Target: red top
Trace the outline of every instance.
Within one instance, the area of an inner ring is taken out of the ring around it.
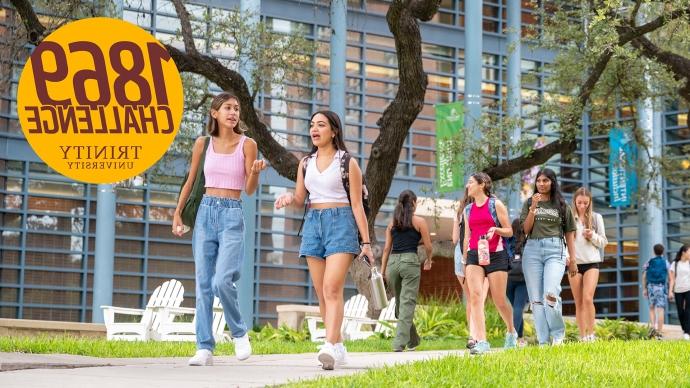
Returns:
[[[492,217],[489,210],[489,201],[488,198],[482,206],[478,206],[474,202],[470,210],[469,225],[470,231],[469,246],[469,250],[477,250],[479,237],[488,233],[489,228],[497,226]],[[489,251],[494,252],[499,251],[498,246],[501,239],[497,233],[494,233],[493,237],[489,240]]]

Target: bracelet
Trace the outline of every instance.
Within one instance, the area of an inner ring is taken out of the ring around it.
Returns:
[[[364,242],[362,243],[360,244],[362,245],[371,245],[370,242]]]

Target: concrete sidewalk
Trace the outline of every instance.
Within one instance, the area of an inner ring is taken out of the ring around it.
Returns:
[[[46,355],[15,353],[0,353],[0,387],[45,387],[49,388],[68,387],[128,388],[143,387],[187,388],[194,387],[253,387],[277,384],[323,376],[340,376],[363,372],[370,368],[442,357],[451,354],[464,355],[466,351],[422,351],[418,352],[388,353],[350,353],[348,364],[333,371],[322,371],[315,353],[280,355],[256,355],[241,363],[231,356],[215,357],[213,367],[187,367],[187,358],[169,358],[123,359],[101,358],[67,355]]]

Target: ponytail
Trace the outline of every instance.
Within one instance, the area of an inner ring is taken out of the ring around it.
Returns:
[[[417,199],[415,193],[410,190],[404,190],[399,196],[398,201],[394,210],[393,226],[397,229],[406,229],[412,227],[412,221],[414,214],[414,206]]]

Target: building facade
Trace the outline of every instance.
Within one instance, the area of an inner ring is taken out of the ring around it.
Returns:
[[[92,310],[96,207],[96,186],[67,180],[40,161],[24,139],[16,114],[16,89],[23,63],[11,63],[11,81],[0,102],[0,317],[91,322]],[[178,189],[169,183],[181,181],[181,173],[173,177],[147,177],[117,187],[113,305],[142,308],[155,286],[172,277],[182,281],[185,288],[184,306],[194,306],[194,268],[189,234],[180,239],[169,233]],[[596,209],[603,214],[609,241],[595,299],[598,317],[637,319],[640,315],[638,262],[651,256],[651,252],[639,252],[640,224],[637,208],[609,208],[608,171],[608,136],[590,132],[590,122],[624,121],[632,119],[630,110],[623,106],[608,117],[585,118],[581,146],[567,159],[557,156],[547,163],[559,173],[567,194],[582,185],[592,188]],[[403,147],[389,197],[376,220],[376,232],[381,240],[397,194],[406,187],[428,197],[436,178],[434,104],[464,100],[464,0],[443,0],[435,19],[421,26],[423,59],[429,79],[424,106]],[[254,323],[275,322],[275,305],[287,303],[317,303],[305,263],[297,257],[302,210],[290,208],[277,211],[272,207],[276,196],[295,185],[271,170],[263,175],[256,195],[245,200],[246,239],[253,267],[251,289],[240,297],[250,299]],[[382,0],[349,0],[348,13],[345,138],[349,149],[365,168],[372,144],[378,133],[377,121],[396,93],[398,82],[395,46],[384,17],[390,2]],[[328,2],[303,0],[262,0],[260,17],[276,31],[304,33],[319,44],[312,61],[320,76],[311,84],[292,84],[259,94],[257,104],[263,111],[276,137],[295,154],[309,149],[308,121],[312,112],[327,107],[329,88],[329,37]],[[507,44],[506,40],[506,0],[483,0],[482,106],[485,111],[502,114],[501,102],[506,91]],[[678,186],[664,180],[662,197],[663,220],[656,220],[663,229],[664,243],[674,255],[682,244],[690,242],[690,186]],[[124,0],[122,18],[147,29],[160,40],[183,46],[176,33],[180,26],[172,2],[161,0]],[[687,159],[682,150],[690,144],[687,104],[671,101],[666,104],[657,130],[662,132],[664,154]],[[547,95],[543,65],[555,57],[551,51],[522,50],[521,67],[523,75],[521,90],[523,116],[535,110],[534,97]],[[187,6],[191,14],[200,16],[212,9],[228,12],[240,2],[208,0]],[[554,122],[526,120],[522,133],[554,140]],[[532,1],[523,1],[522,25],[539,28],[540,21]],[[208,37],[198,36],[210,54],[231,59],[231,50],[214,44]],[[13,9],[1,8],[0,23],[4,35],[12,33],[8,22]],[[572,301],[564,281],[565,312],[573,311]]]

